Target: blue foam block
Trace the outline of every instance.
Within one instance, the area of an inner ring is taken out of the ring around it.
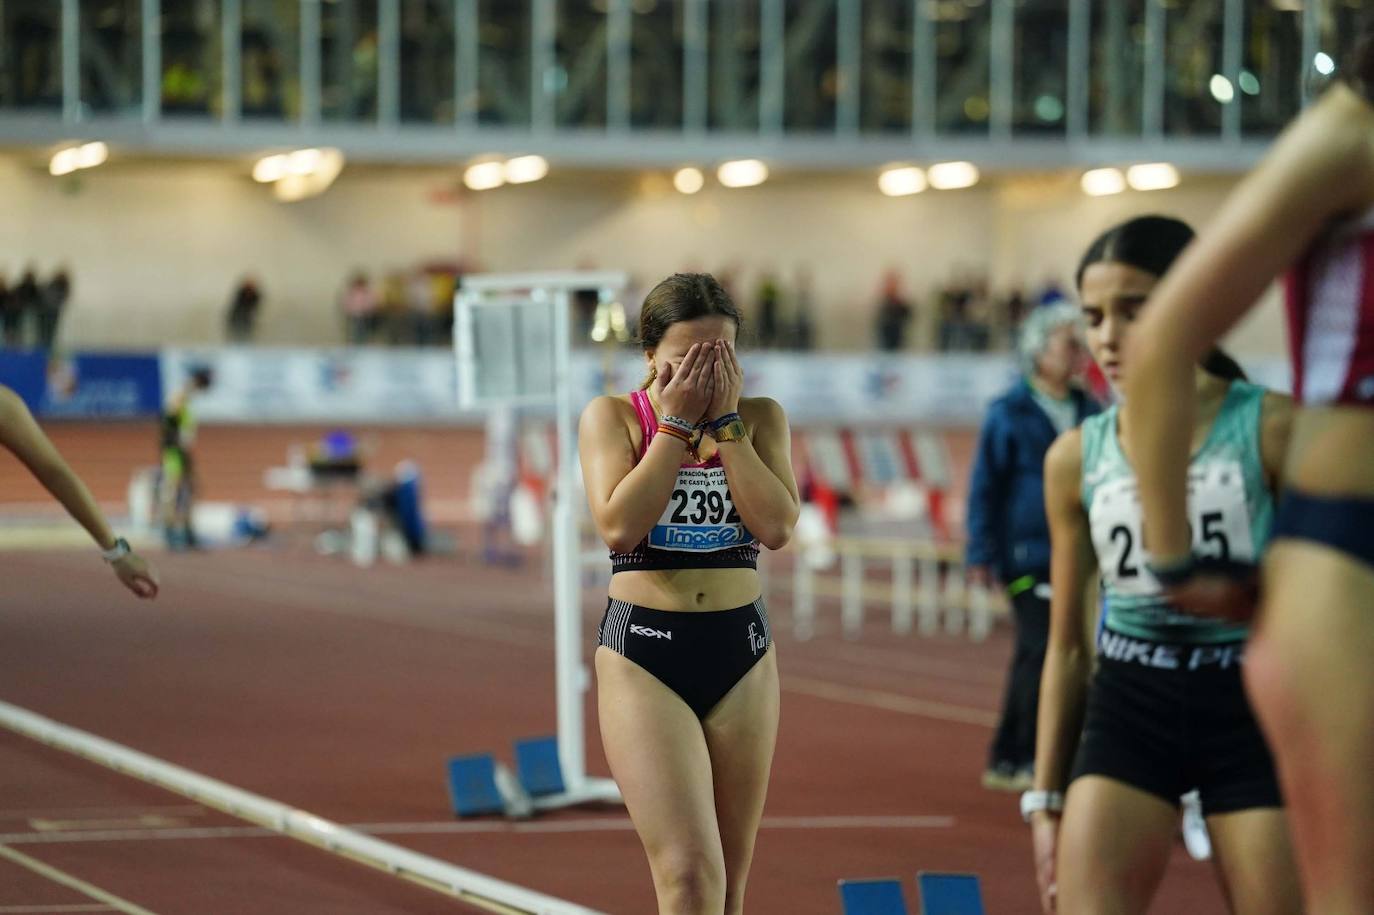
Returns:
[[[451,758],[448,763],[448,781],[451,800],[455,814],[459,817],[504,812],[504,802],[496,783],[494,757],[490,754],[482,754]]]
[[[917,878],[921,902],[921,915],[985,915],[978,876],[969,874],[919,872]]]
[[[532,797],[561,793],[565,788],[559,757],[556,737],[541,737],[517,741],[515,745],[517,776],[525,791]]]
[[[896,879],[870,879],[866,880],[840,880],[838,884],[844,915],[908,915],[900,881]]]

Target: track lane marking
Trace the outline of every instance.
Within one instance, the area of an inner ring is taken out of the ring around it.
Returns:
[[[110,908],[126,915],[156,915],[148,910],[56,868],[46,864],[5,845],[0,843],[0,857],[54,882],[103,903]]]

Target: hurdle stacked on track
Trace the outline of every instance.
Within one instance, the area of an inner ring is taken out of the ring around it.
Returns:
[[[459,817],[499,814],[512,818],[527,818],[540,808],[540,798],[557,795],[566,790],[555,736],[517,740],[514,745],[515,772],[489,753],[459,756],[449,759],[447,767],[447,781],[453,813]]]
[[[919,915],[985,915],[979,880],[976,875],[930,872],[919,872],[917,876],[918,896],[920,902]],[[841,879],[838,884],[844,915],[907,915],[908,911],[899,878],[881,879]]]

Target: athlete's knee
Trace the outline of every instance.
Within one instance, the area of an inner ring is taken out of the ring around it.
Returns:
[[[661,912],[676,915],[717,915],[725,910],[725,876],[723,864],[718,857],[698,849],[673,849],[655,856],[652,867],[654,878],[658,893]]]

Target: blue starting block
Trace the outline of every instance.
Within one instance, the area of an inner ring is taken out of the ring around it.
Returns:
[[[978,876],[970,874],[919,872],[917,878],[921,904],[920,915],[985,915]]]
[[[561,769],[556,736],[520,740],[515,743],[515,753],[517,777],[525,792],[532,798],[565,792],[565,783]]]
[[[844,915],[908,915],[900,880],[896,879],[869,879],[867,880],[840,880],[838,884]]]
[[[448,784],[454,813],[460,817],[505,812],[505,802],[497,783],[495,758],[490,754],[475,755],[451,758],[448,763]]]

